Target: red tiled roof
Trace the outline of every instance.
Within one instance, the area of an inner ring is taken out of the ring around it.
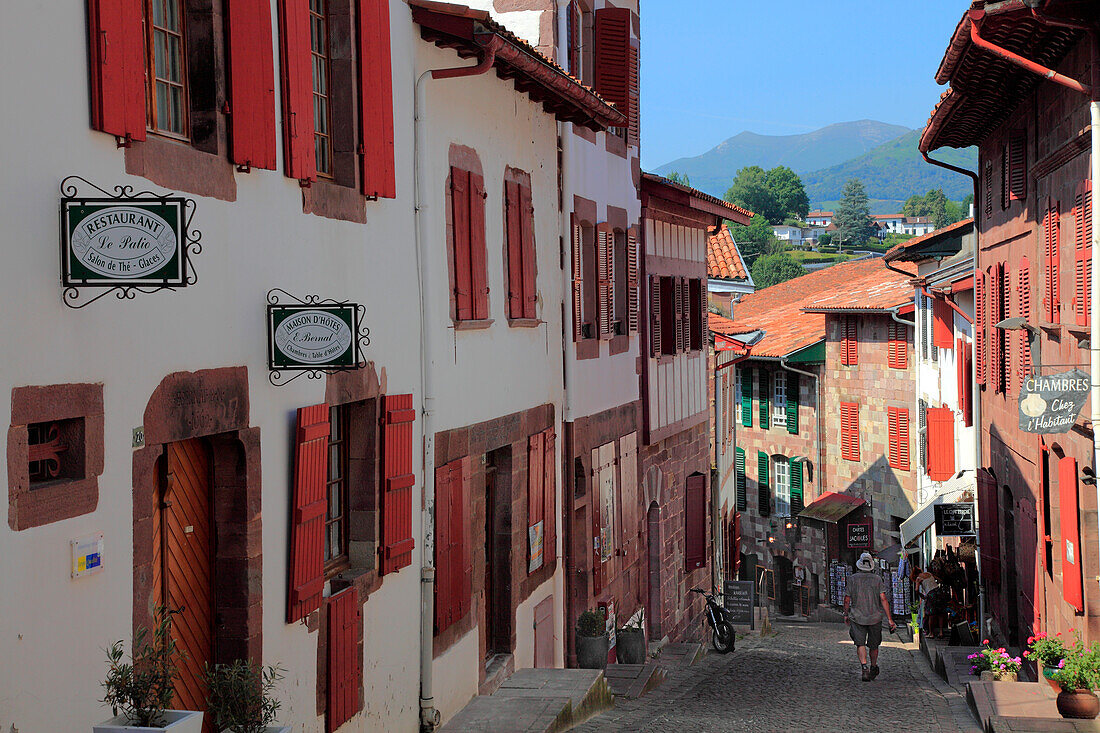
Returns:
[[[715,313],[708,313],[708,325],[710,331],[726,335],[730,335],[739,332],[734,321]]]
[[[690,197],[686,203],[691,207],[714,215],[723,217],[743,225],[748,225],[755,214],[737,205],[715,197],[681,183],[674,182],[661,176],[643,171],[641,175],[643,190],[647,184],[675,190]]]
[[[857,302],[861,308],[889,308],[912,299],[913,289],[906,278],[886,269],[880,257],[835,265],[743,296],[740,302],[733,305],[733,318],[729,323],[717,322],[711,317],[711,328],[719,333],[742,333],[762,329],[766,335],[751,348],[751,355],[777,357],[786,356],[825,339],[825,315],[818,312],[810,313],[803,310],[823,302],[825,308],[842,307],[833,305],[831,298],[842,296],[842,302]]]
[[[708,238],[707,259],[708,277],[719,279],[747,281],[748,276],[744,261],[730,231],[724,223],[719,230],[710,229],[711,233]]]
[[[892,262],[900,258],[907,252],[930,241],[949,235],[972,226],[974,222],[974,218],[967,218],[955,223],[898,244],[893,247],[885,253],[884,258],[887,262]]]
[[[816,211],[810,211],[806,218],[819,218],[824,216],[833,217],[835,212],[818,210]]]

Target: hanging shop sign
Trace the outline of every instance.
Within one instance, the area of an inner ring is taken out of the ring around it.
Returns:
[[[973,502],[961,502],[934,505],[936,534],[940,536],[975,536],[974,506]]]
[[[190,256],[201,252],[200,233],[191,230],[190,222],[196,204],[188,198],[146,192],[134,193],[131,186],[116,186],[113,194],[79,177],[69,176],[61,184],[61,279],[64,290],[64,302],[71,307],[80,308],[115,290],[119,299],[132,299],[135,293],[172,290],[194,284],[197,280],[190,264]],[[98,288],[98,294],[81,302],[83,289]]]
[[[304,373],[315,379],[325,373],[358,369],[365,365],[361,358],[361,349],[369,342],[367,329],[362,325],[362,317],[365,310],[363,305],[310,296],[301,300],[278,289],[269,292],[267,311],[269,381],[279,387]],[[292,303],[280,303],[280,293],[293,299]],[[282,376],[284,372],[293,372],[294,376],[286,379]]]
[[[1036,375],[1027,377],[1022,386],[1018,400],[1020,429],[1026,432],[1043,434],[1064,433],[1070,430],[1089,397],[1091,383],[1089,375],[1079,368],[1070,371],[1051,375]]]
[[[852,522],[847,525],[847,547],[850,549],[869,549],[872,544],[872,523],[869,519],[865,521]]]

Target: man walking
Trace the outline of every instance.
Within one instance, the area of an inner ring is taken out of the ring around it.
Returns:
[[[844,603],[845,622],[849,627],[850,636],[857,647],[857,653],[862,669],[862,682],[872,681],[879,673],[878,658],[882,635],[881,623],[884,616],[889,622],[890,631],[894,632],[896,628],[881,579],[873,573],[874,562],[869,552],[863,552],[856,563],[857,572],[847,579]]]

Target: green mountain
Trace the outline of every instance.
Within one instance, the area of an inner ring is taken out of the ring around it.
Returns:
[[[890,199],[903,201],[913,194],[923,194],[931,189],[942,188],[949,199],[958,200],[973,192],[972,180],[967,177],[926,163],[917,149],[917,143],[922,131],[914,130],[885,143],[862,155],[834,166],[801,175],[812,207],[840,198],[840,193],[846,181],[855,177],[863,181],[870,199]],[[971,170],[977,169],[977,148],[939,150],[933,156],[938,160]]]
[[[656,169],[657,174],[666,175],[673,171],[688,175],[693,186],[712,195],[722,196],[731,184],[738,170],[749,165],[757,165],[767,169],[784,164],[801,175],[842,163],[867,153],[879,146],[908,132],[908,128],[870,120],[861,120],[830,125],[810,133],[785,136],[769,136],[748,132],[742,132],[699,156],[678,159]]]

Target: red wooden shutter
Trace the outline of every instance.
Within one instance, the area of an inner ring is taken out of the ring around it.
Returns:
[[[543,487],[544,509],[543,513],[544,521],[544,561],[548,564],[552,563],[556,556],[556,438],[554,428],[549,428],[543,432]]]
[[[630,70],[631,10],[624,8],[603,8],[595,12],[594,53],[595,66],[594,83],[595,90],[607,101],[615,105],[621,113],[629,117],[631,113],[631,102],[629,76]]]
[[[627,231],[627,249],[626,256],[628,297],[627,302],[627,326],[630,333],[638,333],[640,320],[639,307],[639,286],[640,282],[639,267],[639,243],[636,229],[632,228]]]
[[[1017,275],[1017,289],[1018,315],[1022,316],[1027,322],[1031,322],[1032,315],[1030,295],[1030,264],[1028,258],[1024,257],[1021,262]],[[1019,373],[1022,381],[1030,374],[1031,366],[1031,356],[1029,335],[1026,330],[1015,331],[1018,345],[1019,359]]]
[[[1059,482],[1060,524],[1063,566],[1062,570],[1064,599],[1079,612],[1084,611],[1083,600],[1082,569],[1083,551],[1080,542],[1079,533],[1078,480],[1076,459],[1070,456],[1066,456],[1059,459]]]
[[[841,364],[850,366],[858,364],[858,324],[855,316],[842,316],[841,325]]]
[[[456,320],[470,320],[474,318],[474,299],[471,282],[470,220],[471,216],[470,173],[460,168],[452,166],[450,186],[451,192],[452,212],[453,268]]]
[[[650,276],[650,295],[649,299],[650,321],[650,356],[657,357],[662,353],[662,330],[660,278],[656,276]]]
[[[685,351],[689,343],[687,328],[688,318],[684,307],[688,305],[688,299],[684,297],[683,280],[679,278],[673,278],[672,282],[673,292],[673,297],[675,337],[675,349],[677,353]]]
[[[1025,200],[1027,196],[1027,137],[1026,130],[1017,130],[1010,134],[1008,150],[1010,164],[1009,181],[1010,199],[1015,200]]]
[[[484,320],[489,318],[489,308],[487,278],[485,209],[486,194],[482,175],[470,171],[469,176],[470,187],[469,206],[471,283],[473,306],[473,316],[475,320]]]
[[[1060,206],[1058,201],[1051,201],[1048,206],[1043,223],[1045,251],[1045,288],[1046,292],[1044,303],[1048,320],[1052,323],[1056,324],[1060,322],[1060,289],[1059,285],[1060,233]]]
[[[953,336],[953,314],[950,304],[943,298],[936,298],[933,302],[933,345],[938,348],[952,349],[954,345]]]
[[[960,407],[964,414],[964,426],[971,427],[973,423],[973,357],[972,344],[959,339],[959,352],[961,356],[961,365],[959,380],[959,395]]]
[[[904,471],[910,470],[909,433],[909,411],[903,408],[888,407],[888,430],[889,452],[889,466]]]
[[[329,408],[326,403],[298,409],[297,417],[294,494],[290,535],[288,623],[293,623],[319,608],[325,579],[323,566],[324,522],[327,505],[326,491],[329,426]]]
[[[127,140],[146,140],[145,44],[143,32],[143,12],[141,0],[88,0],[92,127]]]
[[[1013,374],[1012,367],[1012,350],[1009,332],[1004,329],[998,329],[1001,343],[1001,366],[1003,386],[1003,390],[1006,395],[1011,391]],[[1000,272],[999,278],[1000,292],[1002,299],[1000,320],[1009,318],[1012,314],[1012,302],[1011,270],[1006,263],[999,264]]]
[[[989,314],[991,330],[991,376],[995,393],[1005,392],[1004,373],[1004,329],[999,329],[994,326],[1003,319],[1002,311],[1004,298],[1003,293],[1004,282],[1003,277],[1003,265],[998,263],[991,268],[991,285],[989,291]]]
[[[842,458],[854,461],[860,461],[860,447],[858,403],[841,402],[841,446]]]
[[[631,43],[629,51],[628,97],[629,101],[628,110],[628,144],[636,146],[640,144],[639,65],[639,49]]]
[[[399,395],[388,395],[384,397],[383,438],[382,445],[383,487],[381,500],[382,510],[382,533],[380,573],[384,574],[396,571],[410,564],[414,544],[411,519],[413,510],[412,491],[415,481],[412,464],[413,442],[413,425],[416,415],[411,394]]]
[[[889,325],[888,363],[891,368],[900,369],[907,369],[908,344],[907,339],[908,332],[907,327],[902,324],[891,321]]]
[[[613,281],[613,249],[614,237],[610,224],[605,222],[598,225],[596,233],[598,293],[598,306],[599,338],[608,339],[612,337],[613,333],[614,304]]]
[[[689,572],[706,566],[706,476],[698,474],[687,476],[684,503],[685,525],[685,571]]]
[[[999,589],[1001,577],[1000,569],[999,516],[996,484],[987,470],[980,468],[977,472],[980,552],[981,556],[981,571],[984,587],[988,589]]]
[[[506,242],[507,250],[508,307],[509,318],[522,318],[524,306],[524,257],[521,218],[520,187],[518,183],[513,181],[505,181]]]
[[[577,0],[570,0],[568,11],[568,24],[567,28],[568,42],[568,68],[570,75],[579,80],[581,76],[580,51],[581,45],[580,41],[582,20],[580,7]]]
[[[1092,265],[1092,188],[1091,181],[1085,181],[1078,186],[1075,197],[1074,218],[1075,289],[1074,304],[1077,325],[1089,326],[1089,312],[1091,293]]]
[[[360,136],[361,157],[361,190],[364,195],[385,198],[396,198],[392,79],[390,37],[389,0],[358,0],[359,18]]]
[[[275,102],[274,65],[272,39],[271,9],[269,0],[232,0],[226,8],[229,55],[228,78],[230,101],[229,132],[232,162],[245,169],[256,168],[271,170],[276,169]]]
[[[304,182],[310,182],[316,178],[316,165],[313,118],[314,113],[312,72],[311,31],[307,2],[300,0],[279,0],[282,96],[284,121],[284,141],[287,175]]]
[[[360,709],[360,689],[362,685],[362,651],[360,646],[361,610],[355,586],[351,587],[327,599],[327,654],[327,680],[326,731],[331,733],[353,717]]]
[[[434,510],[435,530],[434,562],[435,568],[434,599],[434,630],[437,635],[450,626],[454,619],[454,610],[452,606],[455,600],[455,594],[452,588],[452,578],[454,574],[451,569],[451,564],[454,560],[450,517],[452,497],[459,490],[456,485],[461,483],[461,461],[455,461],[435,469],[435,506]]]
[[[571,218],[571,253],[573,329],[573,342],[580,342],[583,337],[583,287],[582,242],[582,229],[574,213]]]
[[[544,561],[541,557],[536,560],[530,538],[540,523],[544,539],[543,543],[545,548],[545,525],[544,521],[545,503],[544,491],[545,469],[544,434],[540,432],[530,436],[528,441],[527,500],[528,515],[527,519],[528,539],[528,574],[542,567]]]
[[[982,272],[977,272],[976,278],[974,336],[975,340],[976,378],[979,385],[985,386],[987,378],[987,360],[986,348],[987,338],[986,275]]]
[[[927,474],[933,481],[945,481],[951,478],[955,473],[954,464],[955,445],[954,434],[954,418],[953,411],[946,407],[926,409],[926,416],[928,443],[928,457]]]
[[[526,186],[519,186],[519,198],[521,233],[521,246],[523,258],[522,275],[522,317],[528,319],[536,318],[537,289],[536,284],[536,251],[534,235],[534,214],[531,189]]]

